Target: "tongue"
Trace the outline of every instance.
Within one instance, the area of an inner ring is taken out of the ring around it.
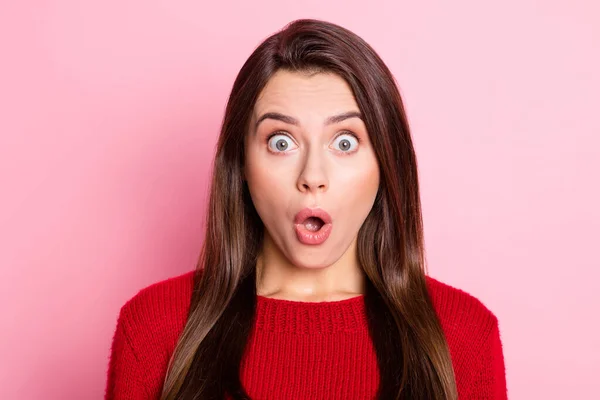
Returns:
[[[314,217],[309,217],[309,218],[305,220],[303,224],[304,224],[305,228],[310,231],[315,232],[321,229],[321,228],[324,224],[322,220],[320,218]]]

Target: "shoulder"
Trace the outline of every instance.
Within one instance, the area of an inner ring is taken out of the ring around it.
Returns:
[[[141,289],[121,307],[118,323],[130,338],[131,345],[135,347],[142,357],[146,349],[153,348],[157,350],[164,347],[167,354],[170,348],[175,346],[179,336],[185,325],[190,304],[193,285],[194,271],[190,271],[183,274],[159,281]]]
[[[193,288],[193,279],[195,271],[188,271],[188,272],[156,282],[141,289],[123,305],[123,309],[130,311],[140,317],[147,313],[151,313],[156,314],[156,312],[165,311],[160,309],[168,307],[171,308],[178,303],[189,303],[189,298]]]
[[[498,328],[498,320],[495,314],[479,299],[465,291],[451,286],[427,275],[426,277],[428,290],[434,307],[446,336],[449,346],[456,348],[465,346],[476,348],[482,345]]]
[[[190,272],[154,283],[140,290],[121,307],[116,328],[112,342],[105,397],[111,398],[119,397],[118,393],[127,398],[158,398],[171,356],[186,322],[192,295],[194,272]]]
[[[429,293],[443,329],[451,356],[460,397],[477,398],[487,397],[497,399],[507,399],[504,359],[498,319],[495,314],[477,298],[462,290],[458,289],[427,276],[427,282]]]

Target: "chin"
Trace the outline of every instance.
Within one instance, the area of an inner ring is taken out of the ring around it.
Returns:
[[[317,263],[304,260],[293,260],[292,263],[295,267],[303,269],[317,270],[326,268],[332,264],[330,263]]]
[[[318,253],[318,251],[314,251],[310,251],[311,254],[302,254],[301,255],[302,251],[297,251],[295,255],[288,257],[289,261],[295,266],[299,268],[314,269],[320,269],[325,268],[335,263],[336,259],[339,258],[326,257],[313,253]]]

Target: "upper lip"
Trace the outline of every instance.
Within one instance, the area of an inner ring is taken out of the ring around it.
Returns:
[[[320,208],[307,208],[309,207],[303,209],[297,213],[294,220],[295,224],[301,224],[307,219],[311,217],[316,217],[321,219],[325,224],[329,224],[332,222],[331,217],[326,211]]]

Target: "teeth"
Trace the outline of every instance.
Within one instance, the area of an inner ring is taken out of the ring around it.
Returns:
[[[314,217],[310,217],[304,221],[304,225],[306,229],[310,231],[315,232],[321,229],[321,228],[324,224],[322,220],[320,218]]]

